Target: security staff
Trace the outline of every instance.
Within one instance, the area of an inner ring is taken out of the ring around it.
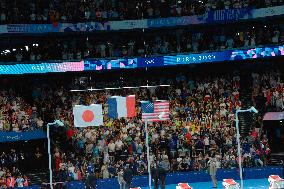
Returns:
[[[156,165],[157,164],[154,164],[151,169],[151,176],[154,181],[154,189],[158,189],[159,185],[159,176],[158,169]]]
[[[123,175],[123,179],[125,182],[125,189],[130,189],[130,187],[132,180],[133,174],[132,167],[131,165],[127,165],[125,170],[124,171]]]
[[[87,177],[86,182],[85,180],[86,189],[96,189],[96,183],[97,179],[95,174],[94,173],[90,173]]]
[[[161,187],[161,189],[165,189],[166,174],[167,172],[165,168],[164,168],[162,164],[161,163],[158,167],[158,175]]]
[[[217,167],[217,161],[215,157],[216,156],[212,156],[209,161],[208,164],[209,162],[209,173],[211,177],[213,185],[213,188],[217,188],[217,184],[218,184],[216,177]]]

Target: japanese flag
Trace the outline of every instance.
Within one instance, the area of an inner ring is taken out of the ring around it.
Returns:
[[[99,126],[103,125],[103,121],[102,106],[101,104],[93,104],[89,106],[80,105],[76,105],[73,107],[74,125],[76,127],[82,127],[95,126]]]

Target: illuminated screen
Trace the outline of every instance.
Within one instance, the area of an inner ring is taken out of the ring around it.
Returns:
[[[145,57],[143,58],[131,58],[109,59],[89,59],[76,62],[61,62],[51,63],[53,62],[45,63],[47,62],[39,63],[27,64],[21,63],[5,65],[0,65],[0,75],[19,74],[45,73],[60,72],[67,72],[90,71],[108,70],[115,69],[130,69],[148,67],[160,67],[165,66],[187,64],[192,64],[209,62],[211,63],[225,61],[229,61],[251,59],[269,57],[284,56],[284,45],[282,46],[266,47],[245,49],[239,50],[230,50],[218,52],[209,52],[197,54],[183,54],[172,56]]]

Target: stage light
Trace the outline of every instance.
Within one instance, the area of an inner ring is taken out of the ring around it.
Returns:
[[[91,91],[100,91],[105,89],[92,88],[92,87],[86,90]]]
[[[120,88],[105,88],[105,90],[118,90],[122,88]]]
[[[155,100],[158,102],[166,102],[166,100]]]
[[[138,89],[140,87],[121,87],[124,89]]]
[[[147,85],[145,86],[139,86],[142,88],[154,88],[159,86],[153,86]]]
[[[76,89],[72,90],[69,91],[73,92],[85,92],[87,90],[79,90]]]

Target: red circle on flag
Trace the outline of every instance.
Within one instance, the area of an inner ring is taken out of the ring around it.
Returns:
[[[84,111],[82,115],[82,119],[86,122],[90,122],[93,121],[94,117],[94,115],[92,111],[88,110],[87,110],[85,111]]]

